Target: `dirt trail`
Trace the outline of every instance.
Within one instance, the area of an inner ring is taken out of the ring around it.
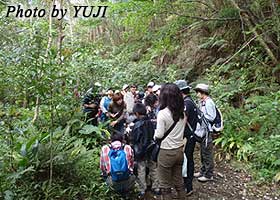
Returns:
[[[201,183],[194,179],[194,187],[195,193],[187,199],[235,199],[254,200],[259,199],[272,200],[276,200],[280,199],[280,188],[275,185],[259,185],[253,182],[252,181],[251,176],[242,171],[234,169],[229,163],[223,161],[216,164],[215,177],[214,181],[205,183]]]
[[[280,185],[265,185],[261,185],[256,183],[252,181],[252,177],[248,174],[242,169],[242,165],[237,167],[232,165],[229,161],[215,161],[215,174],[214,181],[209,182],[205,183],[198,182],[195,178],[193,184],[194,190],[193,196],[186,197],[187,200],[221,200],[232,199],[255,200],[280,200]],[[195,155],[195,167],[198,171],[200,163],[199,150],[196,146]],[[148,199],[153,199],[152,197]]]

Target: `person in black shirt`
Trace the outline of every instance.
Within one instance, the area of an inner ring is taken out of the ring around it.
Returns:
[[[149,176],[151,179],[152,185],[152,189],[155,194],[159,194],[159,184],[156,169],[156,164],[151,158],[151,149],[149,148],[153,142],[154,133],[154,129],[153,124],[147,115],[147,111],[145,105],[141,103],[136,103],[133,108],[133,112],[134,112],[137,118],[135,121],[134,126],[131,133],[132,137],[132,141],[135,158],[137,165],[138,177],[140,182],[139,187],[140,192],[139,197],[143,198],[147,189],[148,182],[147,175],[147,168],[148,170]]]
[[[87,123],[91,124],[95,126],[99,125],[98,124],[98,118],[99,106],[100,98],[97,93],[97,91],[93,90],[96,88],[90,88],[86,93],[84,96],[83,101],[83,111],[85,114]]]
[[[195,104],[190,95],[190,91],[191,87],[189,86],[185,80],[179,80],[175,82],[178,87],[180,88],[182,96],[183,96],[184,100],[184,111],[187,118],[187,122],[185,130],[185,136],[187,139],[187,141],[185,149],[185,154],[187,158],[187,177],[184,177],[184,181],[186,193],[187,196],[190,196],[193,192],[193,188],[192,184],[194,172],[194,164],[193,155],[196,142],[196,140],[194,136],[194,131],[196,130],[196,126],[199,119],[198,118],[198,113],[197,108]]]
[[[144,101],[147,111],[147,115],[149,119],[153,122],[154,128],[155,130],[156,128],[156,123],[157,113],[158,101],[158,97],[154,94],[150,93],[152,94],[150,94],[146,96]]]

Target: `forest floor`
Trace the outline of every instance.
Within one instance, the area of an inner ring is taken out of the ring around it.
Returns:
[[[239,162],[220,160],[218,162],[216,158],[215,167],[215,172],[214,180],[209,182],[203,183],[200,182],[195,178],[193,183],[194,191],[193,195],[185,198],[188,200],[220,200],[232,199],[255,200],[260,200],[258,199],[267,200],[280,200],[280,185],[272,184],[261,184],[256,182],[252,180],[252,176],[246,172],[245,168],[242,163],[237,163]],[[199,147],[196,147],[195,154],[195,161],[196,169],[198,172],[200,161]],[[146,198],[149,199],[155,199],[153,198]]]

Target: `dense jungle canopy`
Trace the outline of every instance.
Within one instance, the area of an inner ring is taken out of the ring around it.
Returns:
[[[253,181],[253,188],[267,184],[276,189],[258,196],[250,196],[250,191],[237,194],[236,198],[265,199],[265,195],[279,198],[280,164],[280,41],[280,2],[276,0],[143,0],[110,1],[72,0],[31,0],[27,1],[0,0],[0,182],[0,199],[120,199],[117,195],[108,190],[100,177],[99,164],[99,153],[101,145],[105,143],[104,132],[108,134],[103,124],[96,127],[85,124],[81,107],[81,97],[94,83],[99,82],[104,90],[109,88],[121,89],[124,84],[137,84],[141,91],[150,80],[158,83],[173,82],[179,79],[185,79],[193,86],[200,81],[211,85],[211,95],[223,113],[225,128],[220,137],[215,140],[216,148],[216,160],[238,163],[238,170],[251,175],[248,185]],[[93,12],[97,15],[99,5],[104,7],[99,16],[86,17],[74,6],[95,6]],[[67,10],[64,16],[50,17],[54,4],[57,8]],[[35,8],[45,10],[45,16],[41,10],[42,17],[28,17]],[[231,198],[218,190],[213,198]],[[7,13],[10,5],[15,5],[15,11]],[[225,176],[232,173],[220,171]]]

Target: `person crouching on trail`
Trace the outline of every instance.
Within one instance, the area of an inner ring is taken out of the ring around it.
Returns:
[[[149,177],[151,177],[152,189],[155,194],[159,194],[159,185],[156,170],[156,163],[151,160],[151,150],[153,150],[148,148],[153,142],[154,132],[154,128],[153,124],[146,114],[147,112],[145,105],[141,103],[136,103],[133,108],[133,112],[134,112],[137,118],[134,124],[132,131],[132,139],[133,147],[135,155],[135,160],[137,163],[137,167],[139,182],[140,198],[143,198],[147,189],[147,183],[146,176],[147,178],[146,170],[148,167],[149,173]]]
[[[108,145],[104,145],[101,150],[100,159],[100,170],[101,168],[103,178],[106,180],[107,185],[116,191],[122,194],[125,194],[131,191],[134,185],[136,177],[133,175],[134,161],[134,156],[133,151],[130,145],[125,145],[123,142],[123,136],[120,134],[112,134],[111,139],[111,143]]]
[[[126,105],[123,99],[123,97],[120,93],[116,93],[113,97],[113,101],[111,102],[109,106],[108,113],[109,118],[111,121],[110,125],[113,132],[124,134],[125,127],[125,123],[126,119],[125,120],[126,110]]]

